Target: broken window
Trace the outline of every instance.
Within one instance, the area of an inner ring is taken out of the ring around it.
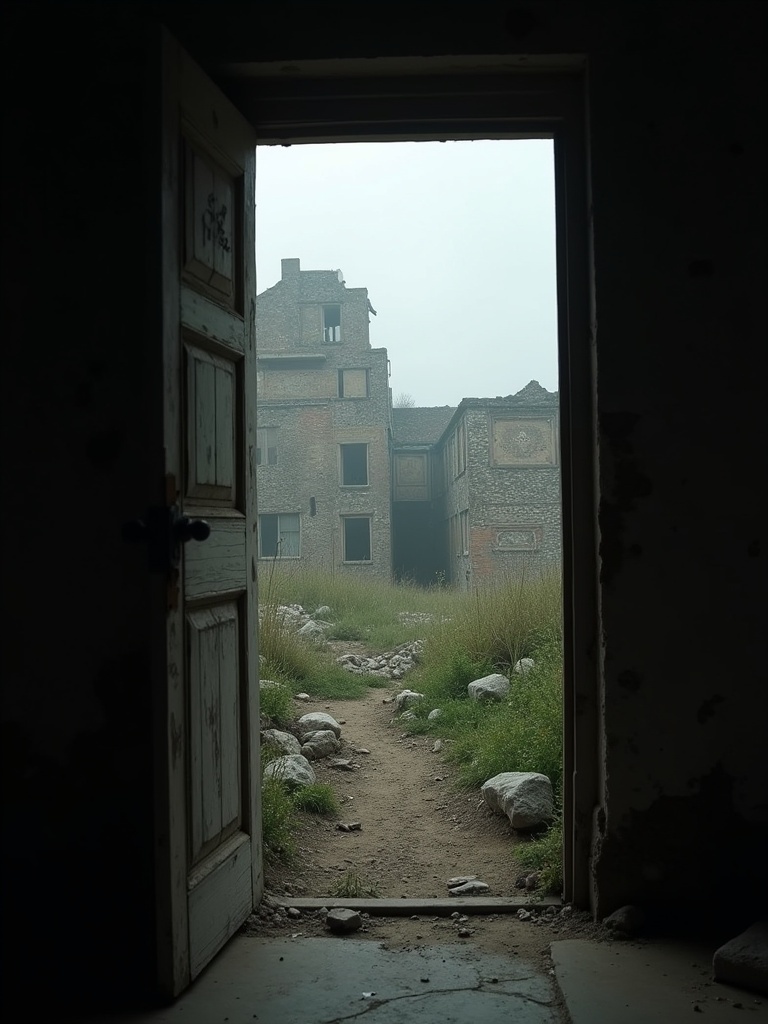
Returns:
[[[348,562],[371,562],[371,518],[366,516],[343,517],[343,561]]]
[[[281,514],[265,514],[259,515],[259,558],[300,558],[300,514]]]
[[[278,461],[277,442],[277,428],[267,427],[257,429],[256,466],[268,465],[271,466],[277,465]]]
[[[331,305],[323,305],[322,309],[323,327],[323,341],[327,344],[339,343],[341,340],[341,306],[337,304]]]
[[[369,397],[369,378],[367,369],[340,369],[338,372],[338,393],[340,398],[365,398]]]
[[[341,486],[363,486],[368,485],[368,444],[361,443],[340,444],[341,456]]]

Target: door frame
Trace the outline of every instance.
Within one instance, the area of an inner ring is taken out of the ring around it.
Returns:
[[[563,776],[564,898],[583,908],[595,909],[595,895],[591,879],[591,857],[597,839],[602,787],[599,740],[602,734],[599,651],[596,384],[594,292],[587,126],[587,70],[585,57],[568,55],[554,58],[478,57],[383,58],[225,65],[216,69],[213,77],[255,128],[259,145],[375,141],[553,138],[555,168],[563,574],[564,678],[564,772]]]

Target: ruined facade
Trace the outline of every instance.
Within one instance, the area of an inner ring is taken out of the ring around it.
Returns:
[[[390,406],[386,350],[370,348],[368,323],[372,308],[365,288],[347,288],[340,271],[301,271],[299,259],[284,259],[281,281],[257,297],[258,392],[257,469],[259,520],[259,560],[289,559],[337,572],[364,573],[388,580],[391,568],[390,485]]]
[[[465,589],[505,574],[560,563],[560,533],[557,398],[533,381],[514,397],[487,399],[465,398],[458,407],[392,409],[386,349],[370,347],[368,324],[373,311],[366,288],[347,288],[340,271],[302,271],[299,259],[283,259],[281,281],[258,296],[256,310],[258,349],[258,430],[256,454],[258,488],[260,560],[290,560],[335,572],[362,573],[381,579],[400,578],[427,585],[446,581]]]

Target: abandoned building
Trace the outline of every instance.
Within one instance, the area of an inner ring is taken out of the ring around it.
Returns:
[[[4,209],[3,528],[4,996],[11,1020],[47,1020],[53,1006],[177,996],[219,955],[262,895],[258,723],[255,340],[248,327],[255,298],[254,147],[347,139],[554,138],[558,235],[559,429],[565,628],[564,773],[564,896],[601,918],[623,904],[637,904],[671,928],[699,928],[721,942],[768,912],[765,461],[766,5],[746,2],[608,4],[535,0],[529,3],[367,5],[367,20],[317,5],[6,3]],[[378,371],[374,354],[367,363],[326,361],[337,369]],[[200,694],[215,696],[215,715],[200,717]],[[371,513],[350,494],[349,515]]]
[[[257,371],[257,471],[259,560],[290,560],[336,573],[361,572],[386,581],[393,577],[426,585],[447,582],[464,589],[522,571],[534,572],[560,562],[560,502],[557,429],[557,397],[532,382],[514,397],[463,400],[458,408],[392,408],[387,349],[370,347],[368,324],[374,311],[365,288],[347,288],[341,271],[302,270],[299,258],[282,259],[280,281],[256,297]]]

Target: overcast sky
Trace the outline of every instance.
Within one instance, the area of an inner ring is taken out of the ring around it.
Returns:
[[[371,317],[370,344],[388,349],[393,395],[409,394],[417,405],[457,405],[462,398],[515,394],[533,378],[549,390],[557,390],[555,242],[553,151],[550,140],[504,140],[500,141],[341,144],[259,148],[257,152],[257,275],[260,292],[279,281],[281,258],[300,258],[302,270],[342,270],[348,287],[365,287],[378,316]]]

